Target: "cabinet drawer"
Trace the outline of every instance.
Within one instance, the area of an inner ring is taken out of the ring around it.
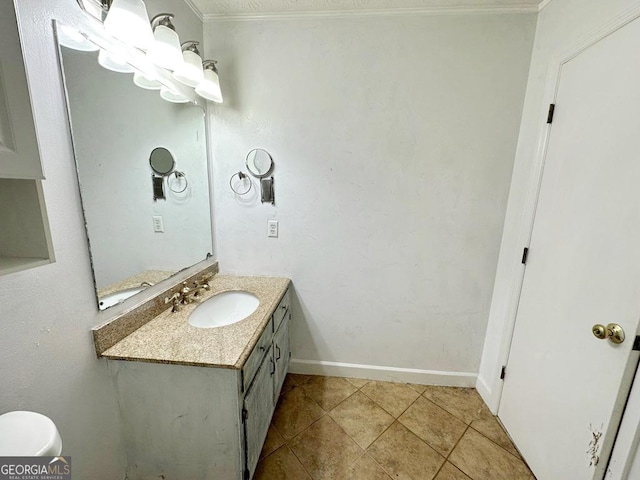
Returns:
[[[288,288],[283,297],[276,308],[273,314],[274,327],[274,331],[277,331],[282,321],[285,317],[290,308],[290,294]]]
[[[287,373],[290,359],[290,348],[289,321],[291,317],[291,313],[287,313],[284,318],[280,326],[274,336],[273,343],[273,355],[275,364],[274,383],[274,407],[277,402]]]
[[[273,319],[270,319],[265,328],[262,334],[242,369],[243,387],[243,391],[246,391],[253,380],[258,369],[270,346],[273,336]]]

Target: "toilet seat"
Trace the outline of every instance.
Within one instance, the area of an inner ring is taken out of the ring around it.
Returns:
[[[62,440],[54,423],[47,417],[38,413],[27,411],[14,411],[0,415],[0,456],[60,456],[62,448]]]

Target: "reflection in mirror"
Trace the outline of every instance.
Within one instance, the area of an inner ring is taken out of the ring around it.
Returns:
[[[165,148],[161,147],[156,147],[151,153],[149,160],[150,165],[152,169],[156,174],[164,176],[170,174],[173,170],[175,166],[175,162],[173,156],[170,151]]]
[[[97,51],[81,51],[66,47],[60,42],[60,53],[79,182],[99,306],[103,309],[204,259],[212,249],[208,175],[204,111],[193,104],[175,104],[162,100],[157,90],[145,90],[134,85],[132,74],[117,73],[99,66]],[[149,164],[158,175],[167,175],[179,168],[181,174],[174,177],[182,183],[175,188],[167,188],[165,201],[154,202],[152,189],[149,183]]]
[[[272,158],[266,150],[262,149],[253,149],[247,154],[246,163],[247,168],[254,177],[261,178],[267,176],[270,172],[273,166]]]

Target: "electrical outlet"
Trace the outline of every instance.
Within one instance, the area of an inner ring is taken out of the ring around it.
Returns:
[[[268,237],[272,237],[277,238],[278,236],[279,230],[278,221],[276,220],[268,220]]]
[[[154,232],[159,233],[164,233],[163,217],[161,216],[154,216],[152,217],[153,221],[153,228]]]

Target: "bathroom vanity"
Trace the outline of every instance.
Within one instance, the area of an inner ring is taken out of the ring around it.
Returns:
[[[215,275],[209,282],[212,289],[174,313],[169,308],[100,354],[107,358],[111,375],[116,388],[123,429],[124,445],[127,458],[127,478],[131,480],[157,478],[176,479],[208,479],[243,480],[252,478],[287,371],[289,362],[289,332],[291,315],[288,279],[268,277],[242,277]],[[188,322],[189,315],[199,305],[215,295],[227,291],[246,291],[258,297],[260,303],[255,312],[245,319],[231,325],[207,329],[192,327]]]

